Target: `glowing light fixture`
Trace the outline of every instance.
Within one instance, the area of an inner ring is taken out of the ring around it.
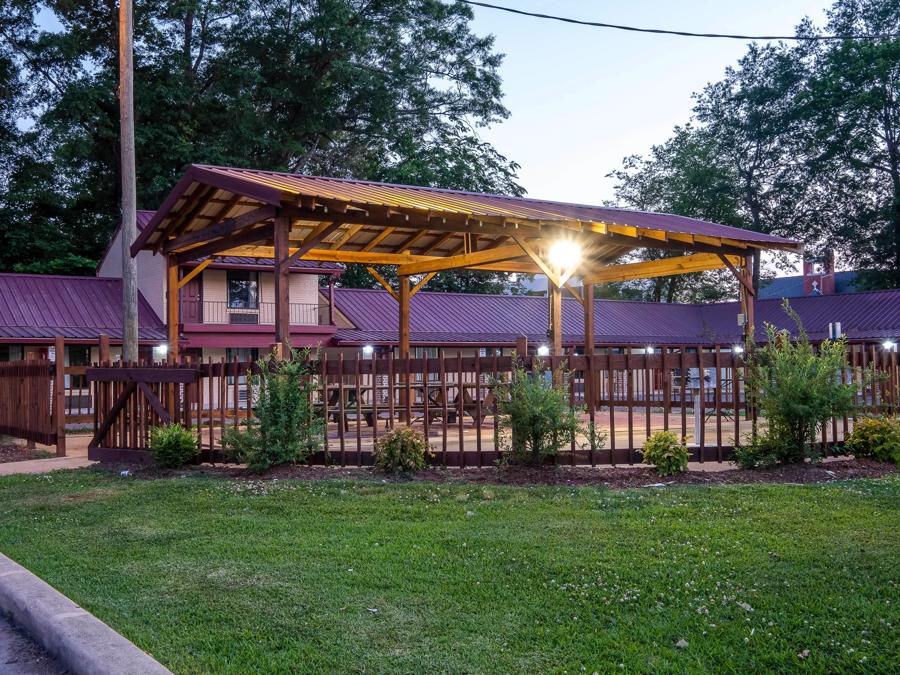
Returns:
[[[540,345],[537,350],[537,355],[543,357],[549,356],[550,350],[547,345]]]
[[[734,345],[732,349],[733,353],[740,354],[744,353],[744,347],[741,345]]]
[[[154,352],[159,356],[165,356],[168,352],[168,346],[165,342],[154,347]]]
[[[362,349],[363,355],[368,358],[372,357],[372,356],[374,352],[374,347],[371,345],[365,345]]]
[[[894,341],[889,339],[882,342],[882,347],[887,351],[891,351],[895,349],[898,344]]]
[[[566,270],[575,268],[581,262],[582,252],[580,245],[575,241],[568,239],[560,239],[552,244],[548,252],[548,259],[551,265],[559,270]]]
[[[652,345],[648,345],[646,348],[646,353],[650,355],[654,354],[655,353],[655,349]]]

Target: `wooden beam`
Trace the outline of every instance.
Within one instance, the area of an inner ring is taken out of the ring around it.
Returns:
[[[331,244],[331,249],[339,249],[361,230],[366,225],[362,224],[354,224],[349,227],[340,237]]]
[[[207,267],[213,262],[217,260],[217,256],[210,256],[204,260],[179,280],[178,285],[179,290],[185,286],[189,282],[196,277]]]
[[[720,269],[725,266],[719,256],[715,254],[702,253],[621,265],[611,266],[584,277],[584,283],[606,283],[698,272],[707,270]],[[739,258],[731,257],[732,262],[739,262]]]
[[[742,271],[738,271],[734,265],[728,257],[720,254],[719,257],[732,274],[751,296],[756,295],[755,290],[752,285],[752,279],[749,283],[745,275]]]
[[[226,250],[270,240],[273,235],[273,227],[271,223],[267,223],[260,226],[234,233],[207,243],[200,246],[176,253],[179,264],[195,261],[213,254],[221,254]],[[272,259],[271,246],[270,253],[266,257]]]
[[[572,286],[569,282],[564,283],[564,287],[574,299],[578,301],[584,307],[585,300],[576,288]]]
[[[162,252],[167,253],[179,251],[191,245],[205,242],[231,234],[242,229],[273,218],[276,214],[276,208],[269,206],[265,206],[226,220],[183,235],[175,239],[162,243]]]
[[[291,220],[288,216],[280,215],[275,218],[274,234],[275,294],[275,341],[287,357],[290,340],[290,303],[289,280],[290,258],[288,242]]]
[[[168,225],[158,239],[155,246],[155,251],[159,253],[162,247],[166,242],[169,236],[181,232],[197,213],[205,207],[208,201],[218,189],[216,186],[204,186],[199,184],[193,194],[188,197],[182,207],[177,214],[171,214],[171,218]]]
[[[293,263],[319,244],[342,225],[342,221],[338,220],[330,223],[323,223],[304,239],[302,245],[295,250],[291,249],[291,252],[287,260],[287,266],[290,267]],[[291,222],[288,216],[288,222]]]
[[[438,272],[431,272],[427,274],[419,281],[413,286],[410,292],[410,297],[412,297],[428,283]]]
[[[179,323],[180,319],[179,298],[179,264],[175,255],[169,254],[167,258],[167,291],[166,295],[167,305],[166,318],[167,332],[168,354],[170,363],[178,360],[179,354]]]
[[[552,283],[558,287],[562,285],[557,274],[540,256],[536,249],[534,249],[524,236],[515,233],[511,236],[548,278]]]
[[[549,324],[548,335],[550,342],[550,352],[551,356],[562,356],[562,289],[558,286],[551,286],[548,288],[549,310],[548,322]]]
[[[393,298],[399,302],[399,297],[397,293],[386,279],[373,267],[366,267],[367,270],[375,279]]]
[[[479,264],[498,262],[522,256],[526,252],[517,244],[483,251],[478,251],[455,256],[443,257],[437,257],[428,261],[407,264],[398,268],[398,274],[402,276],[419,274],[444,270],[464,268]]]
[[[408,252],[411,246],[417,242],[418,240],[432,233],[427,229],[422,229],[411,235],[394,250],[397,252]]]

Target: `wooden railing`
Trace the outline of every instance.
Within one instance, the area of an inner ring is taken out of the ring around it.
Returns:
[[[716,349],[684,347],[651,354],[626,353],[524,359],[524,367],[550,374],[562,368],[571,406],[578,408],[586,425],[607,433],[606,442],[592,447],[587,434],[574,435],[558,461],[581,464],[628,464],[640,462],[639,450],[648,436],[661,428],[676,431],[689,445],[694,461],[727,461],[736,441],[767,421],[755,418],[744,391],[745,367],[740,355]],[[514,363],[511,356],[475,357],[458,353],[431,358],[329,358],[324,355],[314,364],[315,390],[313,401],[326,419],[325,450],[313,462],[363,465],[371,463],[372,444],[389,428],[409,424],[425,432],[436,453],[436,463],[456,466],[487,465],[501,457],[503,441],[497,410],[496,382],[509,378]],[[222,461],[220,442],[223,429],[241,425],[252,412],[256,394],[246,376],[257,364],[237,361],[210,361],[173,367],[145,366],[88,368],[87,375],[96,405],[91,456],[98,459],[147,459],[150,427],[172,419],[194,430],[203,460]],[[857,383],[859,411],[897,413],[900,382],[896,354],[852,346],[842,378]],[[840,441],[852,426],[853,418],[834,419],[822,429],[821,445],[824,451]],[[881,375],[872,381],[864,374],[872,368]]]

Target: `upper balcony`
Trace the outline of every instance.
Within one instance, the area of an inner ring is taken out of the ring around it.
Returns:
[[[254,307],[234,307],[223,301],[182,300],[180,304],[180,323],[186,325],[228,326],[232,327],[249,326],[275,326],[275,302],[260,302]],[[289,320],[292,327],[303,326],[331,326],[329,304],[303,303],[290,303],[289,308]]]

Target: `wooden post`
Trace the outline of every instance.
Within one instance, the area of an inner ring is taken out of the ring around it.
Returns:
[[[288,354],[290,339],[290,305],[289,282],[289,235],[291,224],[290,217],[280,215],[275,218],[274,234],[275,298],[275,341],[283,345],[284,352]]]
[[[548,315],[549,325],[548,333],[550,352],[551,356],[562,356],[562,329],[561,325],[562,293],[562,289],[551,281],[548,283],[549,317]]]
[[[121,180],[121,213],[122,223],[120,232],[122,252],[123,310],[123,361],[138,361],[138,296],[136,259],[132,255],[130,249],[137,235],[136,214],[136,181],[133,94],[133,13],[132,0],[120,0],[118,33],[119,53],[120,172]]]
[[[329,281],[329,306],[328,310],[329,318],[329,325],[335,325],[335,313],[334,292],[335,286],[334,279],[334,275],[331,275]]]
[[[101,365],[109,363],[110,359],[110,339],[108,335],[104,334],[99,334],[98,356],[98,360]]]
[[[585,356],[590,356],[594,355],[595,335],[594,306],[593,297],[593,284],[584,284],[582,297],[584,302],[584,325],[585,337],[584,352]]]
[[[408,276],[400,276],[399,281],[399,292],[398,296],[399,302],[399,357],[406,360],[405,373],[401,376],[403,384],[400,390],[401,418],[409,425],[412,421],[408,414],[410,405],[409,378],[410,339],[409,325],[410,299],[410,281]]]
[[[527,357],[528,349],[528,341],[526,336],[520,336],[516,341],[515,352],[518,359],[523,360]]]
[[[745,256],[742,274],[746,283],[741,285],[740,292],[741,304],[745,319],[744,330],[744,336],[745,344],[750,345],[755,338],[754,315],[754,294],[747,288],[748,284],[752,289],[753,275],[753,256]]]
[[[180,292],[178,287],[179,279],[179,268],[175,254],[169,254],[167,258],[167,309],[166,314],[167,330],[168,352],[169,361],[174,362],[178,360],[179,352],[179,322],[180,318],[179,299]],[[126,364],[129,360],[123,350],[122,361]]]
[[[56,453],[58,457],[66,456],[65,406],[65,342],[63,336],[56,336],[54,342],[55,357],[53,414],[57,438]]]
[[[399,356],[402,358],[408,358],[410,354],[410,332],[409,328],[410,308],[410,282],[408,276],[401,276],[399,286]]]

